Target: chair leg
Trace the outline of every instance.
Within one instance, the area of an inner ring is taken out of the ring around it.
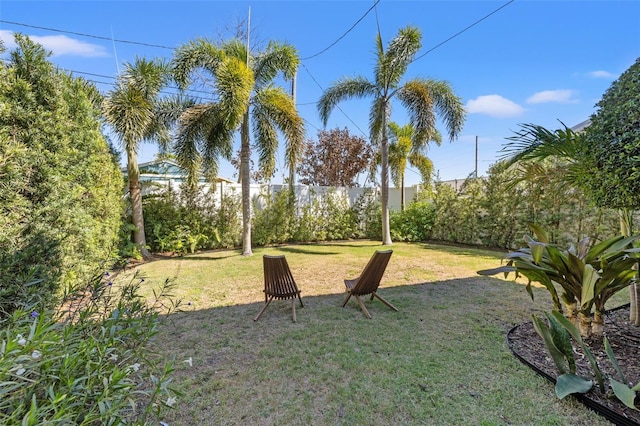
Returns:
[[[298,298],[300,302],[301,307],[304,307],[303,302],[302,302],[300,294],[298,294]],[[293,300],[295,301],[295,297]]]
[[[358,305],[359,303],[361,309],[365,315],[368,319],[372,319],[372,318],[361,299],[358,295],[354,295],[354,296],[358,302]]]
[[[347,303],[351,296],[351,293],[349,292],[343,302],[342,307],[345,307]]]
[[[296,315],[295,298],[293,298],[292,301],[292,305],[293,321],[294,323],[298,321],[295,320],[297,320]]]
[[[273,297],[270,297],[266,302],[264,307],[262,309],[254,319],[253,321],[257,321],[269,305],[270,303],[273,299]]]
[[[374,296],[380,300],[386,305],[393,310],[397,312],[399,310],[396,308],[391,304],[380,296],[375,292],[373,292],[372,295],[372,300]]]

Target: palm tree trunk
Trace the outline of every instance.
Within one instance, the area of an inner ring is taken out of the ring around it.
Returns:
[[[145,260],[151,257],[146,247],[146,237],[145,237],[141,190],[139,178],[139,170],[137,162],[137,155],[134,149],[127,150],[129,190],[130,199],[132,211],[132,222],[135,227],[133,231],[133,240]]]
[[[401,189],[400,187],[401,193],[401,211],[403,211],[404,213],[405,207],[405,185],[404,174],[402,174],[401,177]]]
[[[251,207],[250,184],[250,145],[249,134],[250,130],[249,123],[249,111],[244,114],[241,130],[241,152],[240,156],[241,160],[240,169],[241,188],[242,194],[242,215],[243,225],[242,242],[243,256],[252,256],[251,239]]]
[[[382,213],[381,211],[382,227],[382,245],[392,245],[390,233],[389,210],[388,206],[389,196],[389,184],[388,161],[389,152],[388,151],[388,142],[386,117],[383,117],[383,122],[381,127],[383,134],[381,144],[381,162],[382,166],[381,177],[381,205]]]

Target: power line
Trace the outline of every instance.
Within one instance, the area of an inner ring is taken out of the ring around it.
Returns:
[[[473,23],[440,43],[425,52],[421,55],[415,58],[412,62],[414,62],[420,59],[436,49],[441,46],[470,29],[499,11],[515,1],[516,0],[510,0],[501,6]]]
[[[336,105],[336,106],[351,123],[362,133],[365,138],[369,137],[366,134],[340,107]],[[301,64],[305,70],[316,84],[321,90],[324,94],[325,90],[324,89],[310,72],[307,67],[303,64]]]
[[[374,4],[366,11],[364,15],[357,20],[348,30],[332,43],[324,49],[315,54],[301,59],[302,60],[307,60],[315,57],[325,52],[338,43],[342,39],[358,25],[376,6],[381,0],[376,0]]]
[[[36,29],[38,29],[55,32],[80,36],[90,38],[129,44],[173,50],[176,48],[167,46],[134,41],[115,39],[111,37],[100,36],[89,34],[58,29],[47,27],[38,26],[27,24],[4,20],[0,20],[0,23],[2,23]]]

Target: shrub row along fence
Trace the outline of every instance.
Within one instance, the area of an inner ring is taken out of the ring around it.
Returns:
[[[399,241],[437,241],[509,249],[518,247],[528,230],[528,223],[536,223],[548,231],[553,242],[566,245],[588,236],[595,241],[617,234],[619,223],[616,211],[592,207],[578,190],[546,180],[530,180],[517,183],[515,172],[498,163],[491,168],[487,177],[478,179],[467,179],[460,185],[439,182],[428,188],[413,188],[406,198],[410,201],[405,210],[392,210],[390,216],[392,239]],[[289,242],[303,242],[361,238],[379,239],[381,235],[379,191],[371,188],[356,188],[296,187],[292,196],[286,185],[253,185],[252,243],[257,246]],[[240,193],[234,184],[226,184],[223,190],[208,191],[202,188],[194,193],[171,187],[147,195],[144,202],[145,228],[148,243],[152,251],[185,253],[204,249],[237,247],[241,234],[241,214]]]

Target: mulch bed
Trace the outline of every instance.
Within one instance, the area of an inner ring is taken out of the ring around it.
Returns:
[[[605,333],[611,345],[618,362],[628,381],[633,385],[640,383],[640,327],[635,327],[629,323],[629,306],[625,305],[619,308],[608,311],[605,317]],[[527,322],[518,325],[511,329],[507,337],[508,345],[516,357],[539,373],[553,382],[558,375],[557,370],[542,340],[536,332],[531,322]],[[640,425],[640,411],[628,408],[615,397],[610,387],[607,383],[603,394],[596,384],[588,393],[575,396],[590,408],[604,416],[612,422],[619,425]],[[595,356],[605,376],[621,381],[608,359],[601,339],[589,338],[584,340]],[[576,354],[577,374],[595,381],[591,366],[587,358],[583,356],[581,349],[574,343],[574,350]],[[640,405],[640,399],[636,398],[636,406]]]

